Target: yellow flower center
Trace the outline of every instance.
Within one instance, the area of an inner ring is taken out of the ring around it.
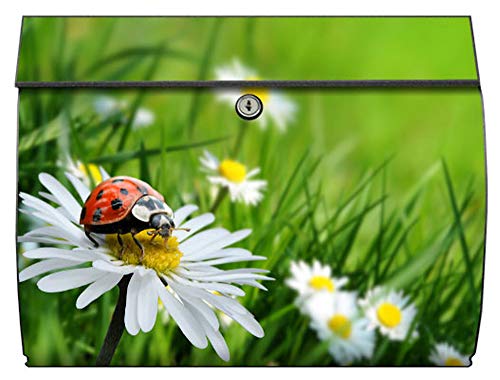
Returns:
[[[328,322],[329,329],[339,336],[344,339],[348,339],[351,335],[352,327],[351,321],[345,315],[341,314],[337,314],[330,318]]]
[[[246,171],[246,167],[242,164],[236,161],[228,159],[224,159],[220,164],[218,169],[220,174],[228,180],[232,182],[239,183],[243,182],[245,180],[247,172]]]
[[[448,357],[445,361],[445,366],[464,366],[464,365],[460,359],[453,357]]]
[[[399,325],[402,318],[402,314],[400,308],[395,305],[391,303],[385,302],[380,305],[377,310],[377,316],[381,324],[386,327],[393,328]]]
[[[309,285],[314,289],[319,291],[322,290],[326,290],[330,292],[334,292],[335,288],[333,281],[328,277],[324,276],[314,276],[309,280]]]
[[[123,242],[123,246],[121,246],[117,239],[117,235],[107,235],[106,242],[113,255],[121,260],[126,264],[136,265],[140,264],[147,268],[153,269],[159,273],[165,273],[177,267],[183,255],[178,248],[179,244],[176,237],[171,236],[165,239],[158,235],[153,239],[146,233],[150,230],[145,230],[135,235],[136,239],[140,242],[144,249],[144,257],[141,250],[133,240],[131,234],[120,235]]]
[[[266,104],[269,98],[269,92],[268,88],[262,87],[251,87],[249,88],[245,88],[242,90],[242,94],[252,94],[258,97],[259,97],[263,104]],[[253,77],[248,77],[244,80],[252,81],[256,81],[262,79],[256,76],[251,76]]]
[[[93,164],[88,164],[86,165],[82,163],[78,164],[78,169],[82,172],[84,176],[92,180],[95,184],[98,184],[102,182],[102,178],[101,173],[97,165]]]

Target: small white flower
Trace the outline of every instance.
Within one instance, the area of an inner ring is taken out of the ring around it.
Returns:
[[[72,175],[77,178],[82,182],[88,187],[90,187],[92,182],[96,185],[102,182],[104,177],[109,177],[107,173],[101,168],[94,164],[90,163],[86,165],[79,160],[74,161],[70,156],[67,156],[64,162],[59,161],[58,165],[63,168]]]
[[[154,114],[149,110],[144,108],[140,108],[136,111],[135,116],[131,126],[134,128],[140,128],[148,126],[153,124],[155,119]]]
[[[189,230],[175,230],[167,241],[153,239],[144,231],[136,235],[144,247],[144,258],[129,234],[122,235],[124,250],[119,245],[115,235],[93,235],[99,243],[98,249],[94,247],[79,224],[79,220],[82,204],[90,192],[89,188],[73,175],[67,172],[67,177],[74,187],[81,200],[75,199],[67,189],[51,175],[43,173],[38,177],[48,191],[40,195],[55,205],[26,193],[21,193],[23,210],[48,224],[19,237],[19,242],[35,242],[57,246],[37,248],[24,253],[25,258],[41,260],[18,273],[21,282],[49,272],[58,271],[42,277],[37,283],[39,289],[45,292],[60,292],[88,285],[75,302],[77,309],[83,308],[117,285],[125,275],[130,275],[127,293],[124,322],[127,330],[131,335],[152,330],[157,317],[160,300],[168,313],[191,343],[198,348],[205,348],[209,341],[218,355],[224,360],[229,360],[229,351],[225,341],[219,330],[219,322],[214,309],[222,311],[256,337],[262,337],[264,333],[261,327],[250,312],[230,296],[241,296],[245,294],[237,285],[246,285],[266,289],[257,280],[271,279],[261,274],[267,270],[251,268],[224,270],[215,267],[220,264],[260,260],[266,257],[256,256],[246,249],[229,247],[247,237],[251,230],[242,230],[232,233],[223,228],[203,229],[214,222],[214,216],[208,212],[185,221],[198,208],[191,204],[176,210],[174,219],[175,225]]]
[[[114,98],[105,96],[100,96],[94,103],[94,108],[97,113],[103,118],[107,118],[118,114],[126,112],[128,106],[128,102],[124,100],[118,100]],[[137,129],[148,126],[153,124],[155,120],[154,114],[149,110],[140,106],[136,111],[131,125],[133,129]],[[122,122],[126,122],[125,117]]]
[[[263,104],[263,113],[257,120],[261,128],[265,128],[269,123],[273,122],[279,131],[284,131],[289,123],[294,120],[296,111],[296,105],[286,97],[276,90],[270,90],[266,88],[245,88],[241,89],[223,89],[217,90],[217,98],[222,101],[227,103],[233,108],[238,98],[244,94],[250,93],[259,97]],[[259,80],[259,77],[255,71],[242,65],[236,58],[231,63],[220,67],[215,70],[216,80],[236,80],[240,81],[251,80]]]
[[[331,268],[327,265],[322,265],[319,261],[314,260],[311,266],[310,266],[303,261],[296,262],[292,262],[290,269],[292,275],[293,276],[286,280],[286,284],[291,288],[297,291],[299,295],[297,299],[297,304],[301,311],[305,312],[304,307],[304,303],[310,296],[320,292],[333,293],[343,287],[348,281],[346,277],[337,278],[332,276]]]
[[[267,181],[250,179],[261,172],[259,168],[255,168],[247,172],[246,166],[234,160],[226,159],[220,161],[213,155],[207,151],[204,151],[204,155],[199,158],[202,165],[202,169],[209,174],[207,178],[209,182],[218,187],[228,188],[230,197],[233,202],[243,202],[250,205],[256,205],[262,200],[263,196],[262,191],[267,187]]]
[[[359,301],[360,305],[370,322],[369,327],[374,329],[378,328],[381,334],[388,336],[392,340],[404,340],[410,328],[417,311],[415,305],[409,302],[409,297],[405,297],[402,292],[396,292],[381,287],[377,287],[368,291],[364,299]],[[414,330],[412,337],[415,337],[419,334]]]
[[[354,292],[348,292],[340,291],[334,293],[324,292],[316,293],[307,300],[305,304],[308,312],[311,318],[311,328],[315,330],[320,340],[329,342],[329,351],[333,358],[341,365],[348,365],[355,361],[365,358],[368,359],[372,357],[375,341],[375,332],[367,327],[368,321],[364,318],[362,318],[356,304],[356,296]]]
[[[430,361],[438,366],[470,366],[471,363],[470,358],[458,352],[455,348],[450,345],[446,343],[439,343],[435,345],[434,349],[429,358]]]

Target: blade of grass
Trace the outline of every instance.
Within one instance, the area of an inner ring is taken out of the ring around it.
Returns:
[[[375,283],[379,283],[379,270],[382,258],[382,254],[384,241],[385,226],[384,222],[385,200],[380,203],[379,225],[379,229],[377,241],[376,258],[376,262],[374,268]],[[381,188],[381,197],[384,197],[386,194],[387,178],[386,180],[386,167],[384,167],[382,171]]]
[[[145,145],[143,140],[141,140],[140,145],[140,153],[139,162],[140,178],[146,182],[151,184],[151,177],[149,169],[147,157],[146,152]]]
[[[452,244],[455,234],[453,229],[452,233],[447,231],[443,233],[435,239],[431,240],[431,242],[427,247],[416,254],[407,262],[401,267],[397,269],[385,283],[390,288],[398,289],[403,288],[410,284],[429,268],[442,253]]]
[[[206,80],[211,63],[211,59],[215,49],[222,23],[223,18],[215,18],[209,35],[201,62],[199,67],[199,71],[197,77],[198,81]],[[201,91],[194,91],[190,106],[188,112],[187,121],[186,125],[187,125],[188,136],[192,137],[194,133],[194,130],[201,107]]]
[[[157,44],[154,46],[140,46],[124,49],[106,56],[96,61],[84,72],[83,76],[86,77],[90,75],[95,75],[96,73],[105,69],[110,65],[119,61],[132,59],[138,63],[143,62],[145,57],[150,56],[157,56],[157,55],[184,60],[188,62],[196,63],[197,59],[194,55],[186,51],[176,49],[166,46],[159,46]],[[130,65],[130,61],[124,63]]]
[[[385,279],[389,270],[395,259],[397,254],[407,239],[409,234],[418,221],[417,218],[409,222],[409,223],[403,231],[397,242],[395,246],[389,255],[389,257],[386,262],[386,264],[379,277],[376,277],[375,282],[377,283]]]
[[[160,155],[162,152],[169,153],[200,147],[211,145],[226,140],[227,137],[218,138],[191,143],[180,144],[180,145],[165,146],[162,148],[152,148],[141,151],[140,149],[135,151],[121,151],[114,155],[102,156],[96,156],[90,161],[97,164],[111,163],[114,164],[122,164],[130,160],[141,158],[141,155],[150,156]]]
[[[446,162],[442,160],[443,167],[446,183],[448,190],[450,201],[455,218],[455,222],[458,228],[460,245],[461,245],[463,256],[465,262],[467,273],[467,280],[469,285],[470,291],[475,303],[475,299],[473,295],[475,294],[474,276],[472,270],[472,264],[469,251],[468,245],[466,239],[464,230],[462,225],[461,216],[457,202],[451,178]]]
[[[121,152],[125,146],[131,130],[137,112],[146,92],[144,88],[138,92],[136,97],[131,106],[128,117],[127,122],[126,122],[116,150],[117,152]],[[156,71],[158,67],[161,55],[162,47],[160,46],[157,54],[153,58],[148,70],[145,76],[146,81],[151,79]],[[115,163],[111,166],[111,173],[115,172],[119,164]]]
[[[287,182],[274,210],[271,217],[271,220],[275,219],[280,211],[283,204],[291,188],[293,183],[299,172],[301,168],[304,164],[310,152],[307,150],[306,151],[299,160]]]
[[[383,163],[377,167],[375,169],[368,177],[364,179],[358,187],[348,196],[346,200],[342,201],[332,217],[328,221],[325,225],[326,226],[335,221],[345,208],[351,204],[365,189],[372,181],[392,160],[395,156],[391,156],[382,162]],[[325,229],[328,227],[324,227]]]

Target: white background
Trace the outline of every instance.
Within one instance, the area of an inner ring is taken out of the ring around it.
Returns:
[[[1,110],[0,117],[0,172],[1,178],[0,245],[0,364],[2,378],[20,378],[35,377],[43,379],[64,378],[80,379],[90,376],[119,376],[121,380],[144,375],[170,379],[188,376],[206,378],[234,377],[251,378],[258,376],[306,377],[337,379],[350,378],[414,379],[444,377],[458,379],[475,377],[490,378],[499,376],[500,344],[500,212],[500,143],[498,126],[500,119],[500,67],[499,56],[500,16],[495,8],[495,1],[430,0],[415,0],[411,2],[388,0],[370,1],[352,0],[339,2],[310,0],[304,1],[239,0],[225,1],[161,1],[145,0],[129,2],[121,1],[85,0],[76,2],[57,0],[3,0],[1,4],[0,45]],[[264,368],[246,369],[189,369],[185,368],[155,369],[113,369],[113,373],[105,369],[27,369],[22,352],[18,309],[15,244],[16,157],[17,137],[17,91],[14,84],[20,29],[23,15],[471,15],[473,24],[486,116],[488,179],[488,226],[484,298],[478,348],[471,369],[400,368],[336,368],[268,369]]]

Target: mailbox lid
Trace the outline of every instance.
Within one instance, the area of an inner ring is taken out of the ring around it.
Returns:
[[[16,82],[44,82],[67,81],[85,82],[104,81],[198,81],[217,79],[213,75],[214,67],[236,59],[253,67],[267,76],[244,79],[295,80],[478,80],[470,17],[458,17],[24,17]]]

